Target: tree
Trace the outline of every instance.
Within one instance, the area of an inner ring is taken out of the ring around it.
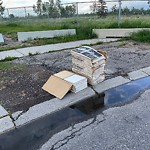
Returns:
[[[123,9],[122,10],[122,14],[125,15],[129,15],[130,14],[130,10],[127,6]]]
[[[5,7],[2,6],[3,2],[4,1],[0,0],[0,15],[3,15],[4,13]]]
[[[113,5],[111,9],[112,13],[112,14],[116,14],[118,11],[117,6],[115,4],[114,7]]]
[[[66,17],[73,16],[76,12],[75,5],[70,5],[65,7],[63,6],[62,5],[60,0],[49,0],[49,2],[44,2],[43,4],[42,0],[38,0],[37,2],[37,6],[34,5],[33,8],[34,12],[38,14],[39,16],[47,14],[49,17],[53,18],[62,17]]]
[[[9,17],[10,19],[14,19],[15,18],[14,14],[10,14]]]
[[[107,9],[106,2],[103,0],[99,0],[99,2],[97,4],[97,8],[96,12],[97,10],[97,15],[100,17],[105,17],[106,16],[108,12],[108,7]]]
[[[106,16],[108,12],[108,7],[107,9],[106,2],[103,0],[99,0],[98,2],[94,2],[92,6],[90,6],[91,9],[93,13],[95,13],[100,17],[105,17]]]
[[[95,14],[97,9],[96,5],[97,7],[96,1],[92,3],[94,4],[90,6],[90,8],[93,14],[94,13]]]

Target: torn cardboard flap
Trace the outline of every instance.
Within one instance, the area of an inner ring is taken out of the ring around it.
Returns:
[[[47,81],[42,88],[44,90],[60,99],[62,99],[69,90],[71,89],[72,85],[71,83],[64,80],[56,76],[52,75]]]

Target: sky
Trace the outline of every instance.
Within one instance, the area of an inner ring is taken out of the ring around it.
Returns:
[[[5,6],[7,8],[14,7],[29,6],[33,6],[34,3],[35,5],[37,0],[3,0],[3,6]],[[147,2],[123,2],[123,4],[128,5],[130,7],[140,7],[138,8],[142,7],[146,7],[147,9]],[[77,2],[82,1],[89,1],[87,0],[61,0],[62,3],[69,2],[74,2],[79,1]],[[108,3],[109,5],[113,5],[113,3]],[[45,1],[47,0],[42,0]],[[88,0],[90,1],[92,0]]]

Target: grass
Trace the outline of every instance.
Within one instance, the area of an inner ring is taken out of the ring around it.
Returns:
[[[17,64],[9,62],[0,62],[0,69],[1,71],[10,70],[24,70],[26,67],[26,65],[22,64]]]
[[[14,49],[23,48],[28,47],[25,45],[18,45],[16,46],[5,47],[1,47],[0,50],[0,52]]]
[[[2,60],[0,60],[0,62],[11,61],[17,59],[17,57],[11,57],[9,56],[7,57]]]
[[[133,41],[143,42],[150,43],[150,30],[143,30],[141,31],[135,32],[131,34],[130,39],[135,40]]]
[[[70,18],[44,19],[36,18],[28,19],[28,22],[26,19],[20,18],[14,18],[14,20],[10,22],[8,21],[3,22],[2,20],[0,23],[0,33],[6,34],[9,38],[10,37],[14,39],[17,39],[17,32],[19,32],[24,31],[22,32],[31,31],[55,30],[68,29],[76,29],[76,35],[70,35],[62,37],[57,37],[50,39],[43,39],[29,40],[25,43],[22,45],[13,46],[9,47],[2,47],[1,46],[0,51],[4,51],[13,49],[22,48],[30,46],[38,46],[42,45],[59,43],[66,42],[81,40],[88,39],[97,38],[96,34],[92,34],[92,29],[113,28],[118,28],[117,16],[112,15],[105,18],[97,18],[96,16],[86,17],[80,17],[76,18],[74,17]],[[122,16],[121,20],[122,19],[120,24],[121,28],[150,28],[150,22],[149,15],[144,15],[138,16],[140,15],[136,16]]]

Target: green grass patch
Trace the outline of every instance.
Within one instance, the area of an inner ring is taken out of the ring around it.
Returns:
[[[24,70],[26,67],[27,66],[23,64],[19,64],[8,62],[0,62],[0,69],[1,71],[8,70]]]
[[[11,61],[17,59],[17,57],[11,57],[9,56],[7,57],[2,60],[0,60],[0,62]]]
[[[15,46],[6,47],[2,47],[0,48],[0,52],[10,50],[21,48],[24,48],[28,46],[25,45],[19,45]]]
[[[150,30],[140,30],[142,31],[134,32],[132,33],[130,37],[130,39],[135,40],[133,41],[144,42],[150,43]]]
[[[126,45],[128,43],[122,43],[117,46],[118,47],[122,47]]]

